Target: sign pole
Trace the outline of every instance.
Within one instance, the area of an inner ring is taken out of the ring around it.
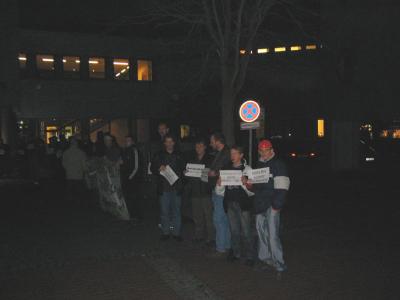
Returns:
[[[249,166],[252,167],[252,154],[253,136],[252,132],[254,131],[251,129],[249,129]]]

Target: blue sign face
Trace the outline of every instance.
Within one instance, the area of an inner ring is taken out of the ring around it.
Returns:
[[[254,100],[250,100],[245,102],[241,105],[239,113],[241,118],[244,122],[254,122],[259,117],[260,113],[260,107],[257,102],[253,101]]]

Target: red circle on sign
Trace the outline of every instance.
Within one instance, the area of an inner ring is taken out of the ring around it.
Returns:
[[[257,120],[260,114],[260,107],[258,103],[253,100],[249,100],[244,102],[241,106],[239,110],[239,114],[242,121],[249,123],[253,122]]]

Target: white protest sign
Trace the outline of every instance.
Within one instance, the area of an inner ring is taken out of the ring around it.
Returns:
[[[172,186],[179,178],[173,170],[169,165],[167,165],[165,170],[161,171],[160,170],[160,175],[162,175],[169,183]]]
[[[238,170],[222,170],[220,171],[221,185],[224,186],[241,186],[242,184],[242,171]]]
[[[208,174],[210,170],[209,168],[204,168],[202,171],[201,177],[201,181],[207,183],[208,183]]]
[[[185,176],[190,177],[200,178],[202,177],[202,173],[205,168],[205,165],[203,164],[194,164],[188,163],[186,166],[186,171]]]
[[[252,184],[263,183],[268,183],[270,178],[273,176],[270,174],[270,168],[268,167],[264,168],[254,169],[249,169],[247,173],[247,175]]]

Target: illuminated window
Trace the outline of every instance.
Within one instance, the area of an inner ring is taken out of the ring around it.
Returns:
[[[52,77],[54,74],[54,56],[52,55],[37,55],[36,58],[37,69],[41,77]]]
[[[64,56],[63,59],[63,65],[64,77],[69,78],[80,78],[80,58],[75,56]]]
[[[260,54],[264,54],[269,52],[269,49],[267,48],[261,48],[257,50],[257,53]]]
[[[325,130],[324,119],[318,119],[317,122],[317,133],[318,137],[322,138],[323,137],[325,136]]]
[[[128,59],[114,59],[113,62],[114,78],[118,80],[129,80],[129,68],[130,68]]]
[[[147,60],[138,60],[137,65],[137,77],[138,81],[152,81],[152,62]]]
[[[23,53],[19,54],[18,58],[19,64],[19,68],[21,69],[25,69],[26,67],[27,58],[26,54],[21,54]]]
[[[104,58],[94,57],[90,57],[89,60],[89,77],[92,78],[105,78],[105,60]]]
[[[274,50],[276,52],[285,52],[286,51],[286,47],[275,47]]]
[[[306,50],[316,50],[317,48],[318,47],[314,44],[310,45],[306,45]]]
[[[180,128],[180,133],[181,139],[184,139],[189,137],[190,135],[190,126],[188,125],[181,125]]]
[[[299,51],[303,48],[300,46],[291,46],[290,49],[292,51]]]
[[[246,54],[246,50],[242,49],[240,51],[241,56],[242,55]]]
[[[46,143],[48,144],[50,143],[50,139],[53,137],[57,137],[58,133],[58,127],[56,126],[46,126]]]

